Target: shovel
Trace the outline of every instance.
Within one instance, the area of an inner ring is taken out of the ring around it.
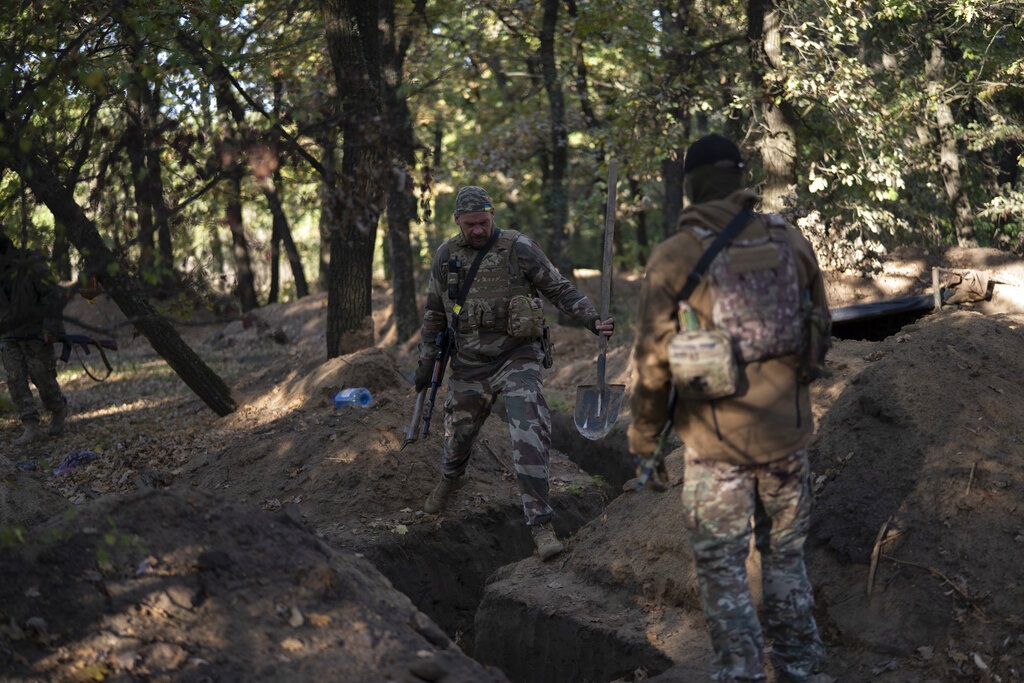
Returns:
[[[574,416],[575,425],[581,435],[591,440],[596,440],[604,437],[610,432],[618,416],[626,387],[620,384],[610,385],[605,382],[607,336],[599,335],[599,352],[597,362],[597,385],[578,385]],[[601,300],[600,319],[605,320],[609,317],[615,206],[617,161],[611,160],[609,164],[607,203],[604,230],[604,245],[601,281]]]

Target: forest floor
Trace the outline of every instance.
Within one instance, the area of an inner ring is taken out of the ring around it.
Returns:
[[[183,385],[105,297],[71,302],[67,315],[118,336],[111,378],[93,382],[74,355],[59,377],[74,410],[65,435],[17,449],[9,443],[21,430],[8,404],[0,424],[0,681],[583,681],[698,680],[708,655],[681,524],[678,450],[668,459],[674,485],[666,494],[633,493],[624,436],[628,407],[604,441],[588,442],[574,434],[572,416],[577,387],[595,382],[596,337],[581,329],[553,325],[556,363],[545,380],[555,418],[551,476],[558,529],[568,548],[555,562],[539,563],[522,522],[501,410],[486,423],[466,481],[442,515],[424,515],[420,506],[439,476],[440,407],[430,436],[400,450],[412,407],[415,342],[398,343],[389,322],[389,293],[376,292],[376,347],[325,362],[323,294],[260,309],[238,321],[195,320],[179,327],[184,338],[230,384],[239,409],[219,419]],[[930,292],[932,266],[983,272],[995,279],[990,301],[948,306],[872,339],[836,339],[829,357],[832,376],[813,385],[817,431],[811,450],[815,504],[807,556],[832,676],[841,681],[1024,681],[1024,580],[1019,563],[1024,547],[1024,263],[994,250],[952,250],[942,253],[906,249],[890,256],[874,277],[827,276],[830,303],[838,307]],[[476,609],[501,592],[541,613],[647,647],[576,651],[591,640],[558,632],[525,634],[506,607],[481,616]],[[612,309],[620,327],[608,350],[608,382],[630,384],[630,325],[639,279],[616,278]],[[375,398],[368,408],[335,409],[329,399],[339,388],[367,386]],[[596,274],[579,273],[580,289],[597,295]],[[103,369],[93,353],[83,359],[95,375]],[[615,628],[619,606],[633,624]]]

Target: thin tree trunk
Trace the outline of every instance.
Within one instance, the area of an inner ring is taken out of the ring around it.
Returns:
[[[764,133],[761,143],[761,152],[763,183],[761,191],[763,208],[776,213],[785,208],[796,187],[796,135],[791,108],[777,84],[784,80],[776,73],[781,67],[781,46],[780,15],[772,0],[751,0],[748,5],[748,36],[750,47],[752,84],[756,91],[760,91],[761,114],[763,119]]]
[[[939,43],[933,43],[930,56],[925,66],[928,83],[929,100],[934,108],[936,127],[939,139],[939,152],[940,170],[948,203],[953,213],[953,227],[958,246],[965,247],[978,247],[977,237],[974,228],[973,211],[965,189],[960,169],[960,155],[955,130],[955,122],[952,109],[948,101],[942,94],[945,87],[945,58]]]
[[[405,58],[411,42],[411,35],[408,31],[398,39],[395,17],[395,0],[383,0],[386,31],[384,43],[384,53],[389,61],[388,75],[382,79],[383,93],[388,127],[392,134],[391,147],[396,166],[393,170],[387,196],[387,220],[392,284],[393,315],[397,338],[404,341],[418,332],[420,321],[417,305],[413,257],[410,236],[410,224],[418,218],[412,173],[416,162],[416,144],[411,115],[404,95],[400,95]],[[425,0],[417,0],[414,13],[421,14],[425,6]]]
[[[675,103],[671,110],[672,116],[684,137],[688,137],[690,126],[690,106],[688,89],[674,84],[687,81],[688,72],[694,68],[691,41],[692,29],[690,25],[694,0],[683,0],[671,3],[660,3],[659,10],[663,18],[663,29],[666,35],[665,59],[672,65],[673,86],[670,91],[669,100]],[[682,210],[684,201],[683,190],[683,167],[684,149],[677,149],[662,161],[661,168],[664,199],[662,206],[662,237],[667,238],[676,233],[678,217]]]
[[[676,233],[678,219],[683,207],[683,161],[684,153],[680,151],[673,157],[667,158],[662,160],[661,168],[664,196],[662,216],[662,236],[666,239]]]
[[[572,258],[565,247],[568,210],[567,192],[565,187],[568,164],[568,131],[565,119],[565,107],[555,55],[555,42],[559,8],[562,0],[544,0],[543,22],[540,38],[540,60],[542,77],[549,104],[549,145],[546,156],[548,161],[543,176],[543,200],[547,222],[552,232],[550,239],[550,258],[563,275],[571,278],[574,266]]]
[[[229,189],[225,211],[225,221],[229,228],[232,237],[233,253],[236,272],[237,297],[243,314],[258,307],[255,289],[255,281],[248,242],[245,232],[242,214],[241,193],[241,168],[236,165],[229,172]]]

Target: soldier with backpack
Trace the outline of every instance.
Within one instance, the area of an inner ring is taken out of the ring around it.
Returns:
[[[9,392],[17,408],[25,431],[11,442],[19,446],[63,433],[68,412],[68,404],[57,380],[55,343],[64,333],[62,313],[67,297],[52,273],[46,260],[37,253],[17,248],[6,235],[0,224],[0,342],[4,369]],[[52,415],[46,434],[39,430],[39,411],[30,387],[30,380],[36,387],[43,405]]]
[[[759,195],[743,188],[744,168],[738,146],[721,135],[708,135],[691,144],[684,160],[684,191],[689,202],[679,218],[679,232],[656,247],[650,257],[639,303],[629,437],[630,452],[641,462],[648,462],[658,448],[659,435],[670,423],[685,445],[682,502],[698,578],[698,586],[713,646],[712,679],[718,681],[765,681],[764,638],[771,640],[770,660],[779,681],[831,680],[818,673],[825,654],[813,614],[812,588],[806,572],[803,548],[808,529],[811,497],[806,447],[813,430],[808,383],[823,372],[823,356],[829,340],[829,316],[822,278],[813,250],[804,236],[777,215],[753,213]],[[760,623],[745,570],[751,535],[761,556],[764,624]]]

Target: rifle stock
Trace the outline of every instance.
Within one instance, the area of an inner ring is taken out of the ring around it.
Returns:
[[[412,417],[409,425],[406,430],[405,439],[399,450],[401,450],[411,443],[415,442],[417,439],[425,402],[428,390],[425,386],[419,393],[414,408]]]

